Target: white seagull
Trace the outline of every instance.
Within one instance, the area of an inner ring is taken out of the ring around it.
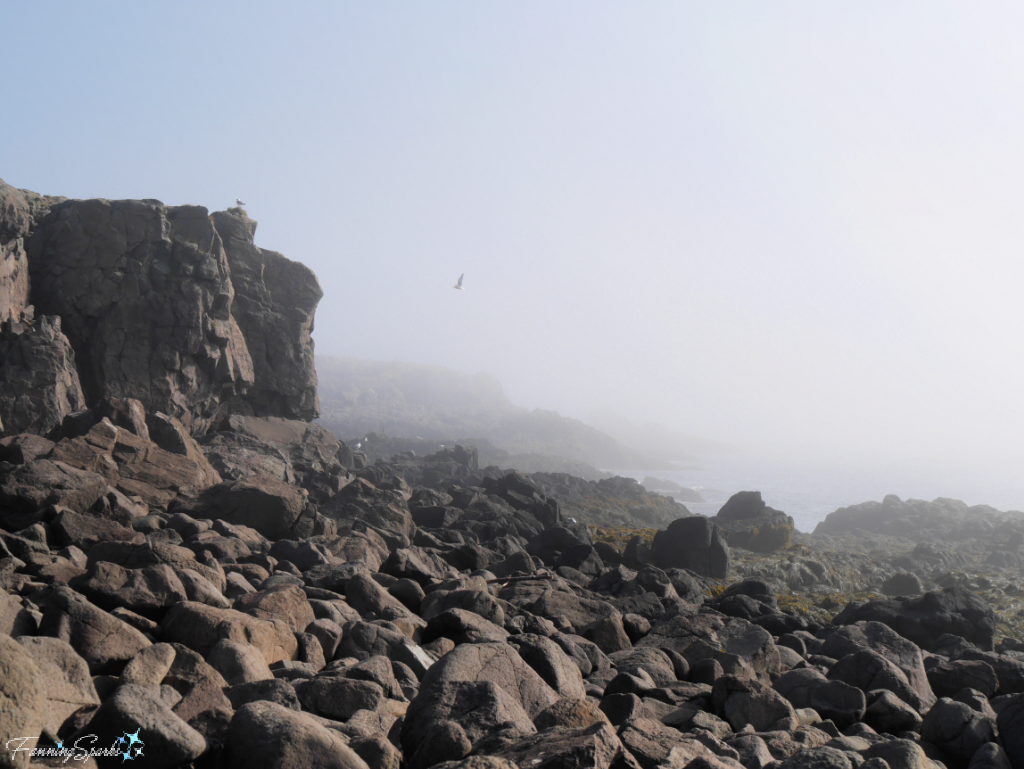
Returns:
[[[459,290],[464,290],[462,284],[464,276],[464,272],[459,278],[457,284],[452,288]]]
[[[238,206],[242,206],[246,205],[244,202],[239,199],[236,198],[236,205]]]

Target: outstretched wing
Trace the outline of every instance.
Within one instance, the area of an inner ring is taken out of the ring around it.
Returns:
[[[459,278],[457,284],[453,287],[456,288],[462,288],[462,284],[464,276],[464,272]]]

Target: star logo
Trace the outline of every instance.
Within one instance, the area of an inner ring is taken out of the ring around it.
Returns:
[[[143,749],[145,745],[143,741],[139,736],[141,729],[137,729],[135,733],[131,733],[125,732],[123,736],[117,740],[120,745],[127,745],[126,749],[119,754],[122,756],[122,763],[129,760],[134,760],[143,756]]]

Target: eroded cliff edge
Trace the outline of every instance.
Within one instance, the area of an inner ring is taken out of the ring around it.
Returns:
[[[273,416],[310,421],[319,415],[312,335],[316,306],[323,294],[315,274],[305,266],[253,244],[257,224],[238,209],[211,214],[202,206],[166,206],[157,200],[72,200],[41,196],[0,182],[0,356],[3,360],[0,387],[0,416],[7,432],[49,433],[68,415],[106,398],[137,398],[148,411],[174,415],[194,435],[203,435],[227,415]]]

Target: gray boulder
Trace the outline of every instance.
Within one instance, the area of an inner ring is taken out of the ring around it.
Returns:
[[[291,769],[295,767],[315,767],[319,769],[369,769],[366,763],[350,748],[341,734],[318,723],[313,716],[267,701],[255,701],[240,707],[236,712],[227,732],[225,744],[226,765],[228,769]]]
[[[694,516],[678,519],[669,524],[667,528],[656,533],[651,547],[650,562],[661,569],[680,568],[688,569],[702,575],[721,579],[727,576],[731,559],[726,538],[719,527],[706,517]]]

